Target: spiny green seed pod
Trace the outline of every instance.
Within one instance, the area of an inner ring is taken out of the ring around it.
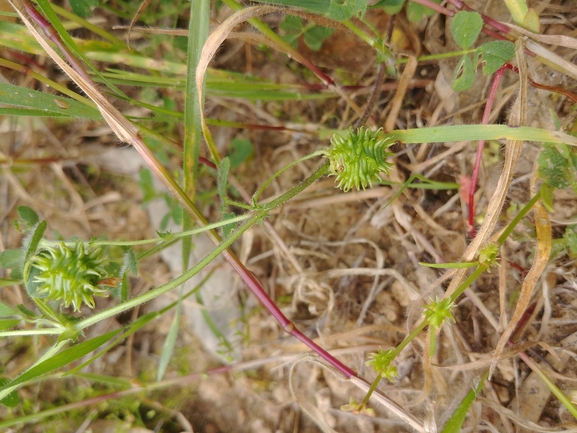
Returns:
[[[98,282],[108,275],[103,267],[104,259],[100,257],[101,253],[100,248],[86,249],[83,242],[77,242],[72,248],[62,242],[56,246],[43,248],[38,254],[30,258],[24,269],[24,279],[28,292],[33,296],[54,301],[62,301],[67,308],[71,303],[76,311],[80,311],[83,302],[91,308],[95,307],[93,296],[107,296],[106,290],[98,287]]]
[[[337,187],[346,192],[353,187],[364,190],[368,186],[372,187],[372,182],[380,180],[379,174],[383,171],[386,175],[390,170],[393,164],[387,160],[394,155],[387,150],[394,142],[389,138],[379,138],[380,129],[375,132],[361,127],[355,131],[351,128],[342,134],[335,134],[331,139],[331,147],[324,152],[330,163],[330,175],[336,176]]]

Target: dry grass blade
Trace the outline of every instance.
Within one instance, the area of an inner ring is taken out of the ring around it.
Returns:
[[[508,23],[502,23],[509,27],[517,32],[529,37],[533,40],[551,45],[559,46],[568,48],[577,49],[577,39],[573,38],[569,36],[561,35],[547,35],[537,34],[529,31],[521,27]]]
[[[530,271],[523,282],[520,297],[512,317],[507,327],[499,340],[494,356],[494,361],[491,367],[491,375],[503,349],[507,343],[530,302],[534,288],[549,260],[551,248],[551,228],[549,219],[546,209],[538,202],[534,208],[538,245],[533,265]],[[518,119],[514,120],[523,125],[526,119],[527,76],[526,64],[524,58],[523,51],[518,45],[517,50],[517,57],[521,86],[518,101]]]
[[[198,102],[204,138],[209,146],[213,159],[220,160],[209,129],[206,124],[204,113],[202,108],[204,96],[203,87],[204,77],[209,64],[217,50],[227,37],[237,25],[250,19],[270,13],[278,11],[280,8],[269,6],[256,6],[243,9],[235,13],[225,20],[207,39],[198,62],[196,73],[196,82],[198,97]]]
[[[384,127],[385,131],[388,132],[395,129],[395,124],[401,108],[402,102],[403,102],[410,83],[414,76],[418,64],[417,59],[413,56],[409,56],[407,63],[399,81],[399,85],[391,104],[391,110],[385,122]]]
[[[545,64],[568,75],[574,79],[577,79],[577,66],[566,60],[560,56],[545,48],[535,42],[531,40],[526,40],[525,44],[527,48],[538,56],[539,56],[541,61]]]
[[[484,369],[492,365],[497,356],[494,354],[490,356],[471,353],[470,356],[482,356],[481,358],[464,364],[448,365],[435,365],[435,367],[447,370],[467,371],[470,370]],[[510,349],[501,351],[498,357],[499,361],[511,358],[528,349],[539,344],[539,342],[527,342],[513,346]]]
[[[538,203],[534,206],[535,224],[538,244],[533,264],[522,285],[520,296],[514,312],[509,324],[500,338],[495,353],[495,359],[499,358],[501,352],[521,319],[531,300],[534,289],[543,272],[549,261],[551,249],[551,226],[547,212],[542,204]]]
[[[462,260],[464,262],[474,261],[478,251],[482,246],[488,240],[497,224],[513,175],[514,168],[521,153],[523,142],[515,140],[507,139],[506,144],[504,165],[495,191],[489,202],[484,221],[476,237],[470,244],[463,255]],[[519,67],[520,88],[518,97],[511,111],[511,115],[509,121],[509,126],[521,126],[526,116],[527,92],[527,78],[526,67],[523,57],[523,49],[520,43],[517,43],[516,49]],[[463,281],[468,272],[466,269],[459,270],[447,289],[447,296],[451,295]]]
[[[130,41],[131,33],[137,21],[141,15],[151,3],[151,0],[144,0],[138,8],[129,26],[128,25],[127,39],[127,43],[129,47],[130,45]]]

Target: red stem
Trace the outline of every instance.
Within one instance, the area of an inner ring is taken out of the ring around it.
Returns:
[[[475,209],[474,196],[477,184],[478,176],[482,158],[482,153],[485,142],[485,140],[479,140],[477,150],[475,162],[469,190],[469,209],[468,220],[470,233],[471,237],[475,237],[476,233],[474,223]],[[499,85],[506,66],[502,66],[495,74],[482,118],[482,124],[488,124],[492,108]]]
[[[269,312],[279,323],[284,331],[298,339],[324,359],[344,376],[348,379],[360,376],[298,330],[290,320],[285,316],[268,295],[260,283],[249,270],[245,267],[231,250],[227,249],[222,253],[224,257],[238,274],[252,292]],[[53,26],[26,0],[22,0],[21,3],[32,20],[43,30],[46,35],[60,50],[72,68],[88,83],[96,90],[96,84],[68,49]],[[170,183],[167,178],[160,176],[162,180],[191,216],[200,226],[204,225],[203,217],[189,200],[180,199],[183,197],[174,190],[179,187]],[[140,153],[140,147],[148,155],[141,154],[148,163],[154,156],[142,141],[142,146],[136,146]],[[208,230],[207,235],[212,242],[218,245],[220,239],[216,233]],[[132,145],[136,141],[141,141],[140,137],[137,135],[131,139]]]

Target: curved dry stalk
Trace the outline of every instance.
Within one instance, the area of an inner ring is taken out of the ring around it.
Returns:
[[[515,166],[522,150],[523,142],[518,140],[506,139],[504,166],[494,193],[489,202],[486,213],[485,219],[478,232],[477,235],[469,245],[462,257],[461,261],[465,262],[474,261],[478,251],[487,241],[497,224],[508,190],[509,185],[512,179]],[[527,93],[526,66],[524,62],[523,50],[518,42],[516,49],[520,71],[519,76],[520,88],[518,97],[511,111],[511,115],[508,124],[511,126],[520,126],[524,124],[526,119]],[[463,281],[468,272],[468,269],[459,269],[447,289],[446,296],[451,296]]]

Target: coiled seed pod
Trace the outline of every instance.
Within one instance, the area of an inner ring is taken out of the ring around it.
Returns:
[[[45,247],[37,254],[31,257],[24,267],[24,279],[28,292],[33,296],[54,301],[61,301],[67,308],[71,303],[75,311],[80,311],[83,302],[91,308],[95,307],[93,296],[107,296],[106,290],[98,287],[98,282],[108,275],[102,264],[106,261],[101,257],[101,248],[85,249],[84,242],[77,242],[71,248],[62,242],[55,246]]]
[[[380,172],[387,174],[390,170],[393,164],[387,160],[394,155],[388,149],[394,142],[389,138],[379,138],[380,129],[375,132],[362,127],[356,130],[350,129],[341,134],[335,134],[331,139],[331,147],[323,153],[330,160],[330,175],[336,176],[336,187],[346,192],[353,187],[364,190],[368,186],[372,187],[372,182],[380,180]]]

